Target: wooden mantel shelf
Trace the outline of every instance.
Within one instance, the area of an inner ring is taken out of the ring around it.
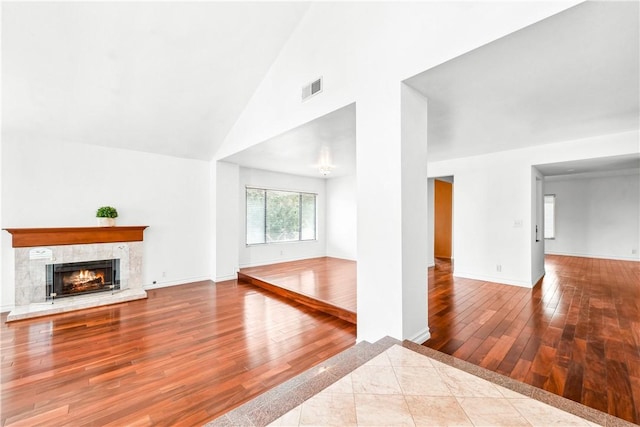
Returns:
[[[101,243],[128,242],[139,241],[143,241],[143,231],[149,226],[116,226],[114,227],[73,227],[51,228],[5,228],[12,236],[12,245],[14,248],[25,247],[46,246]]]

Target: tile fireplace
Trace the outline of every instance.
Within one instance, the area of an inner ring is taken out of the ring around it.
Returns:
[[[12,234],[15,259],[15,308],[8,314],[7,321],[11,321],[146,298],[142,277],[143,231],[147,226],[129,227],[95,227],[16,229],[5,229]]]

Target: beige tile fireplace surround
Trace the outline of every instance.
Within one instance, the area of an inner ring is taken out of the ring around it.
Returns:
[[[142,279],[143,233],[146,226],[131,226],[129,227],[89,227],[4,229],[12,234],[12,242],[15,258],[15,308],[8,315],[7,322],[41,316],[147,298]],[[106,259],[118,259],[120,263],[120,290],[75,295],[52,300],[47,298],[46,281],[46,265],[51,264],[92,261]]]

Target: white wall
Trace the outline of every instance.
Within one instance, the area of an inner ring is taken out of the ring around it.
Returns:
[[[326,220],[327,256],[352,260],[356,260],[357,254],[357,188],[356,175],[332,178],[326,180],[326,193],[327,197],[326,210]]]
[[[456,163],[454,173],[455,181],[453,223],[453,242],[454,272],[456,276],[496,282],[530,286],[531,276],[530,236],[531,222],[530,214],[531,196],[531,169],[522,165],[523,159],[510,158],[509,152],[491,155],[460,159]]]
[[[545,194],[556,194],[556,238],[545,240],[546,253],[590,257],[630,260],[640,260],[640,173],[635,169],[607,173],[570,175],[553,177],[547,177],[545,183]]]
[[[544,178],[540,172],[533,166],[530,171],[532,175],[531,182],[531,216],[532,220],[531,239],[531,284],[534,284],[544,276],[545,272],[545,262],[544,257],[545,245],[545,241],[543,237],[544,233]]]
[[[422,343],[430,338],[427,309],[427,274],[429,250],[428,245],[428,206],[427,161],[428,144],[427,137],[428,115],[427,100],[422,94],[407,85],[402,84],[401,93],[401,141],[402,237],[402,296],[403,300],[402,311],[403,338]]]
[[[238,235],[237,245],[239,249],[239,258],[240,268],[316,257],[326,256],[325,210],[326,198],[325,180],[320,178],[312,178],[241,167],[239,172],[238,201]],[[246,246],[246,227],[245,223],[246,213],[245,190],[246,186],[250,186],[269,189],[317,193],[317,240],[313,241],[291,242]]]
[[[10,141],[5,138],[2,142],[2,228],[84,226],[96,226],[95,211],[101,205],[113,205],[119,210],[118,225],[149,225],[144,234],[143,284],[148,288],[157,280],[156,286],[165,286],[209,278],[209,163],[132,151],[79,144],[52,142]],[[9,233],[2,231],[2,311],[11,309],[14,303],[13,252]]]
[[[560,11],[579,2],[479,2],[474,4],[451,2],[421,2],[313,3],[216,154],[217,160],[226,157],[351,103],[357,102],[357,121],[358,243],[358,340],[374,341],[386,335],[403,339],[402,286],[403,275],[402,232],[401,96],[400,81]],[[319,76],[323,76],[323,93],[301,104],[299,95],[301,86]]]
[[[638,153],[638,131],[617,134],[564,142],[452,160],[429,163],[429,176],[455,175],[453,228],[454,232],[454,275],[476,279],[523,286],[533,286],[536,274],[532,268],[535,227],[532,193],[535,189],[535,176],[532,172],[532,166],[541,164]],[[502,272],[497,272],[496,265],[502,265]]]
[[[240,169],[238,165],[226,162],[218,162],[212,161],[212,175],[214,182],[216,204],[213,210],[215,217],[210,219],[215,226],[213,230],[225,230],[229,231],[214,236],[214,254],[215,264],[212,270],[212,277],[215,282],[236,279],[239,266],[239,253],[236,249],[237,242],[236,237],[240,229],[238,219],[245,216],[239,212],[239,202],[245,198],[238,191]]]

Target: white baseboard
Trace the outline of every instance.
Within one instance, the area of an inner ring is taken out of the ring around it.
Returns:
[[[426,328],[420,331],[412,336],[407,338],[408,340],[420,345],[426,341],[430,339],[430,331],[429,327],[426,327]]]
[[[224,281],[233,280],[237,279],[237,274],[232,274],[234,275],[219,276],[212,280],[215,282],[220,282]]]
[[[490,282],[508,285],[523,287],[528,288],[532,288],[533,284],[521,280],[510,278],[506,278],[498,276],[487,276],[468,273],[464,272],[460,272],[454,271],[453,276],[457,277]]]
[[[629,257],[608,255],[591,254],[579,253],[572,253],[562,252],[546,251],[544,255],[555,255],[564,256],[579,257],[588,258],[603,259],[640,262],[640,255],[630,256]]]
[[[144,290],[162,288],[187,284],[195,282],[211,280],[210,277],[204,276],[188,278],[173,281],[159,282],[154,284],[150,284],[144,285]]]
[[[331,258],[335,258],[345,260],[353,261],[357,261],[357,259],[353,257],[343,254],[332,254],[328,253],[324,256]]]
[[[539,275],[533,282],[533,286],[539,282],[546,274],[546,272],[544,269]]]

